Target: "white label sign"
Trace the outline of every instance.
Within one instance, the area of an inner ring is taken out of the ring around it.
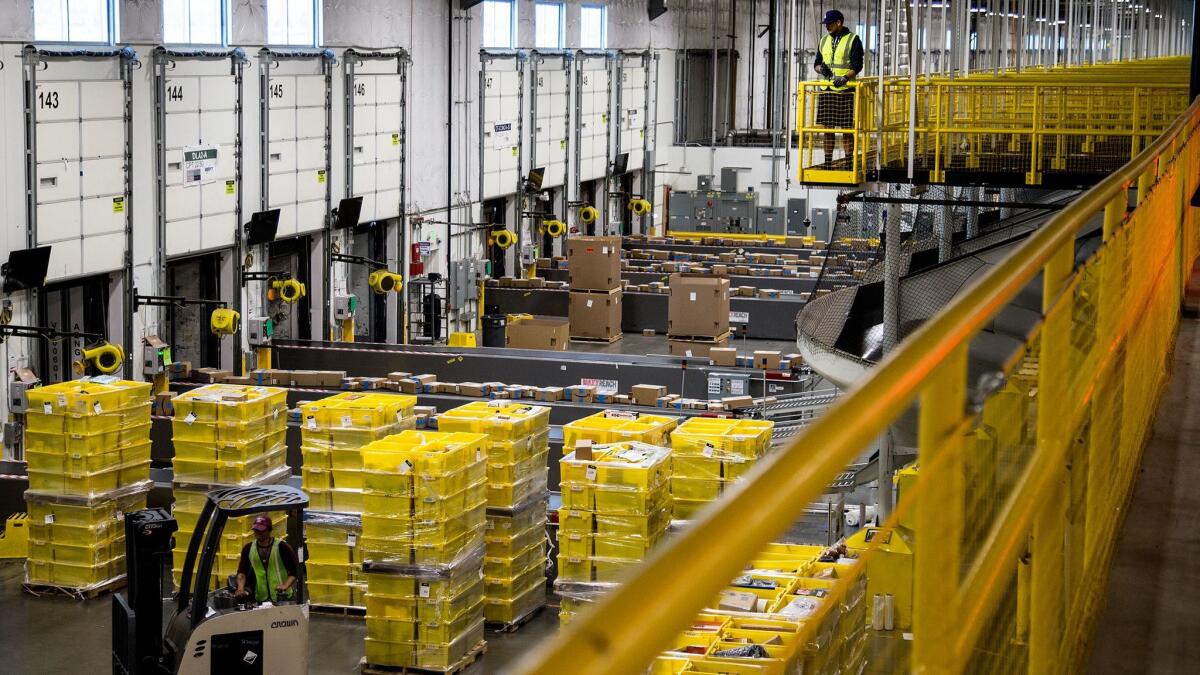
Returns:
[[[516,145],[516,123],[509,121],[498,121],[493,123],[492,136],[492,149],[503,149],[512,147]]]
[[[629,129],[636,129],[642,127],[642,111],[636,108],[627,110],[627,120]]]
[[[183,150],[183,160],[182,164],[185,186],[193,186],[210,183],[215,180],[218,151],[217,146],[207,145],[205,146],[186,146]]]
[[[730,311],[729,316],[729,323],[749,324],[750,320],[750,316],[749,312]]]
[[[619,384],[616,380],[586,378],[582,378],[580,382],[581,386],[591,386],[595,388],[595,393],[600,394],[616,394],[618,390]]]

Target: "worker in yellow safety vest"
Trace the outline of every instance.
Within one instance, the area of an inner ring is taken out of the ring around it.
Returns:
[[[864,51],[861,39],[844,25],[844,16],[839,10],[828,10],[822,22],[827,32],[820,40],[813,66],[826,83],[817,94],[816,123],[821,126],[842,131],[842,143],[847,165],[854,150],[854,136],[847,132],[854,129],[855,98],[850,82],[862,73],[864,65]],[[824,162],[832,167],[836,132],[824,133]]]
[[[295,598],[295,585],[298,578],[298,566],[295,551],[288,543],[273,537],[273,522],[268,516],[258,516],[252,524],[255,540],[246,544],[241,551],[237,575],[235,596],[241,598],[253,594],[254,601],[261,603],[269,601],[274,603]],[[247,589],[248,582],[252,586]]]

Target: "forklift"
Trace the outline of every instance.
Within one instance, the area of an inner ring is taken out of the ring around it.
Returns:
[[[265,673],[303,673],[308,671],[308,637],[309,609],[303,562],[303,511],[308,505],[308,496],[298,488],[282,485],[219,488],[209,493],[188,546],[178,591],[169,604],[164,603],[162,589],[165,569],[169,569],[177,523],[166,509],[149,509],[125,515],[128,591],[113,595],[113,675],[261,675]],[[224,529],[229,519],[278,511],[288,511],[289,542],[297,553],[296,595],[293,601],[260,604],[235,597],[236,580],[231,576],[226,587],[209,589]],[[164,605],[174,610],[163,632]]]

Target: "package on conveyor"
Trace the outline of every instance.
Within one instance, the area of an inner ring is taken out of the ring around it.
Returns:
[[[483,641],[483,579],[487,436],[478,433],[408,430],[363,447],[364,475],[362,548],[367,579],[365,661],[377,666],[447,669]]]
[[[437,418],[438,429],[442,431],[486,434],[490,440],[487,452],[488,507],[511,508],[532,498],[540,497],[547,491],[549,436],[549,407],[516,403],[504,400],[472,402],[441,414]]]
[[[28,392],[29,409],[26,414],[25,451],[30,490],[34,492],[89,497],[104,495],[126,486],[139,484],[149,479],[151,387],[149,383],[126,381],[109,376],[68,381],[33,389]]]
[[[310,497],[310,509],[343,513],[362,513],[363,466],[360,448],[385,437],[415,428],[416,418],[414,412],[416,397],[411,395],[353,392],[345,392],[300,406],[301,418],[301,448],[303,456],[302,486]]]
[[[745,419],[693,417],[686,420],[671,433],[672,470],[670,479],[674,519],[691,519],[701,508],[721,495],[727,486],[748,472],[769,449],[774,425],[772,421]]]
[[[103,586],[125,575],[125,541],[124,514],[146,508],[147,497],[152,486],[148,479],[107,492],[92,496],[69,495],[28,491],[24,494],[28,515],[29,546],[25,569],[25,581],[30,584],[47,585],[84,591]]]
[[[670,503],[668,491],[670,460],[670,449],[636,442],[625,442],[594,446],[580,444],[560,461],[562,505],[559,510],[557,591],[567,591],[562,612],[569,617],[578,603],[587,601],[616,581],[631,567],[644,559],[650,548],[662,540],[670,524]]]
[[[228,486],[218,483],[176,479],[172,485],[174,501],[171,511],[177,522],[178,529],[174,536],[173,562],[172,571],[176,585],[180,581],[189,543],[208,495],[211,491]],[[241,550],[244,545],[254,540],[254,535],[250,528],[258,514],[252,516],[243,516],[229,519],[222,536],[212,572],[214,587],[225,587],[229,575],[236,574]],[[276,468],[258,477],[247,485],[274,485],[286,482],[291,475],[290,468],[285,465]],[[265,513],[272,519],[274,536],[282,538],[287,534],[287,511]]]
[[[832,564],[819,562],[824,546],[771,543],[750,562],[750,567],[737,575],[671,644],[661,659],[687,659],[690,669],[706,673],[738,663],[741,672],[791,672],[820,673],[857,672],[865,662],[866,637],[863,592],[865,578],[851,575],[846,593],[834,594],[835,580],[824,572]],[[851,574],[851,565],[839,565],[844,573]]]
[[[362,515],[306,510],[304,514],[305,540],[308,555],[305,565],[308,596],[312,604],[343,607],[365,607],[366,578],[363,568],[363,550],[361,545]]]
[[[546,553],[547,497],[543,494],[531,498],[511,509],[489,509],[486,516],[485,537],[485,556],[483,564],[485,591],[484,615],[488,622],[509,625],[517,623],[544,604],[546,593]]]
[[[224,384],[210,384],[172,398],[174,412],[172,425],[175,454],[173,465],[175,479],[228,486],[253,484],[261,477],[285,465],[286,390],[273,387]]]
[[[653,445],[664,446],[669,445],[669,435],[677,425],[679,418],[664,415],[644,414],[635,411],[617,410],[606,410],[574,421],[563,426],[564,448],[573,448],[579,440],[589,440],[597,444],[633,441]]]

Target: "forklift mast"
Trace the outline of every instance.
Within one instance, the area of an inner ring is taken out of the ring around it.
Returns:
[[[163,612],[162,593],[163,570],[172,557],[173,535],[178,529],[177,522],[166,509],[149,509],[125,515],[127,593],[113,595],[113,675],[131,675],[166,672],[161,669]]]

